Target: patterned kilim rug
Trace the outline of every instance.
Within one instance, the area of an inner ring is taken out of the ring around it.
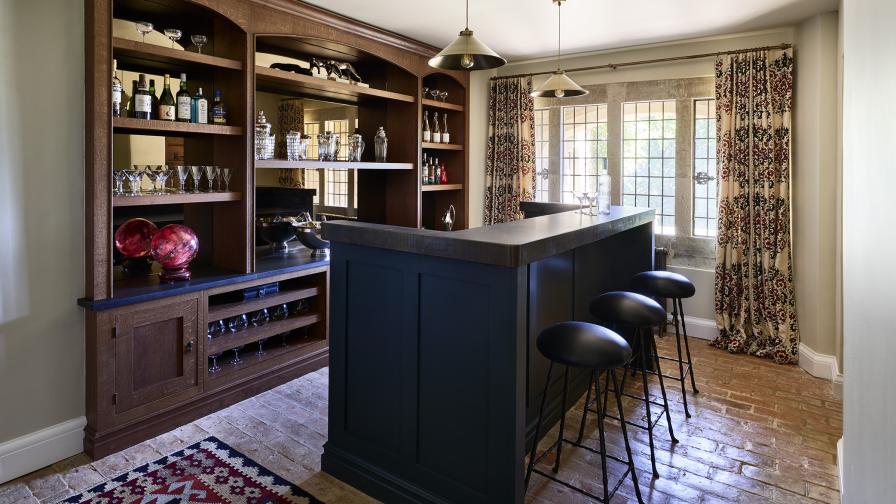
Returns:
[[[127,472],[78,495],[73,496],[63,501],[67,503],[80,503],[84,502],[110,504],[127,503],[152,504],[223,503],[279,503],[324,504],[313,496],[263,467],[253,460],[214,437],[209,437],[182,450]]]

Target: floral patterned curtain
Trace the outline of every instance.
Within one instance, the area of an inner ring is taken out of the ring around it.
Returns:
[[[745,353],[773,359],[779,363],[797,363],[799,336],[796,314],[792,269],[790,178],[793,50],[788,49],[722,56],[716,60],[716,81],[719,188],[717,259],[715,278],[715,311],[720,334],[712,344],[732,352]]]
[[[535,193],[535,158],[534,101],[532,97],[532,76],[517,78],[501,78],[491,80],[489,99],[489,134],[487,146],[485,203],[485,225],[493,224],[515,220],[522,217],[518,202],[531,200]]]

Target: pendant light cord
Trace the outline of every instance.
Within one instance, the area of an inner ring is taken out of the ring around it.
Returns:
[[[469,22],[469,0],[466,0],[466,11],[465,26],[465,30],[469,30],[469,26],[468,28]]]
[[[557,70],[559,73],[560,69],[561,44],[561,19],[560,8],[562,4],[562,1],[557,1],[558,11],[558,37],[557,60]]]

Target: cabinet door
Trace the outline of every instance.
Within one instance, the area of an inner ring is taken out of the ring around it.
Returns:
[[[198,393],[198,376],[197,372],[199,352],[197,346],[198,300],[191,299],[174,303],[145,308],[117,315],[115,322],[115,403],[116,413],[122,413],[139,406],[162,400],[176,394],[193,389]],[[154,409],[166,406],[166,404],[155,404]],[[180,401],[183,397],[176,397],[174,401]]]

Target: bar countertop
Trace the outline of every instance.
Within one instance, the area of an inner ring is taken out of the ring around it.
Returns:
[[[430,230],[346,221],[327,222],[323,224],[323,237],[333,242],[367,246],[417,254],[510,267],[516,267],[537,261],[654,221],[654,209],[612,206],[609,214],[593,216],[583,215],[576,210],[519,220],[511,222],[452,232]]]

